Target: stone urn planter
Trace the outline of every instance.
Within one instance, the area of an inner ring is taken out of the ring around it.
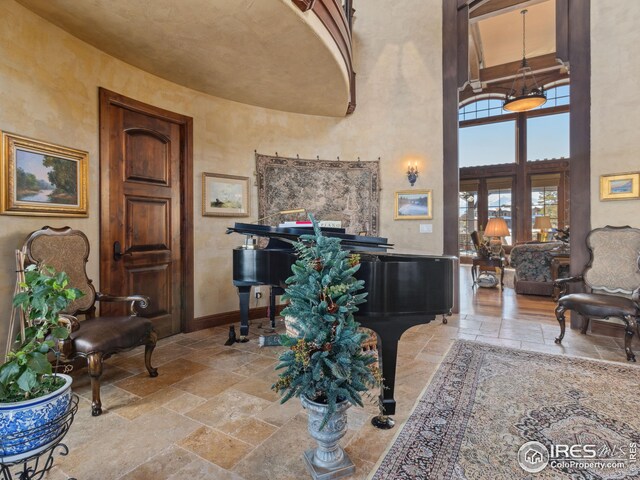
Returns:
[[[47,448],[58,437],[64,426],[60,419],[64,418],[68,411],[72,393],[71,388],[72,378],[64,374],[57,374],[65,380],[65,384],[53,392],[43,396],[19,402],[0,403],[0,461],[4,463],[15,462],[33,455]]]
[[[308,430],[312,438],[316,440],[318,444],[317,448],[305,451],[304,456],[307,469],[315,480],[322,480],[335,479],[355,473],[355,466],[339,444],[340,439],[345,435],[347,428],[347,409],[351,406],[348,401],[337,402],[335,413],[331,416],[322,429],[320,429],[329,405],[315,402],[302,395],[300,397],[302,405],[308,412]]]

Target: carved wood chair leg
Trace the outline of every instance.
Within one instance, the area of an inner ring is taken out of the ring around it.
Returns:
[[[560,344],[564,338],[566,325],[564,324],[566,323],[565,318],[565,313],[566,309],[563,305],[558,305],[555,310],[556,318],[560,325],[560,336],[555,339],[555,343]]]
[[[583,325],[581,329],[581,334],[585,334],[587,333],[590,321],[590,317],[586,316],[584,316],[583,319]]]
[[[100,416],[102,412],[100,394],[100,378],[102,374],[103,366],[102,352],[96,352],[87,356],[88,368],[88,372],[91,378],[92,398],[92,416]]]
[[[150,377],[154,378],[158,376],[158,372],[156,368],[152,367],[151,362],[151,357],[156,345],[157,341],[157,333],[154,331],[152,331],[149,336],[148,342],[145,345],[145,366],[149,373]]]
[[[635,356],[631,348],[632,339],[634,334],[634,327],[638,328],[637,327],[635,317],[631,316],[625,316],[624,319],[626,325],[625,328],[625,351],[627,356],[627,360],[635,362],[636,360]]]

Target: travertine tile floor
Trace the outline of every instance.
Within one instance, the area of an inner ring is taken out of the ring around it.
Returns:
[[[256,324],[263,322],[253,322],[250,342],[225,348],[228,327],[219,327],[160,340],[153,359],[161,375],[150,379],[143,367],[143,351],[138,349],[107,361],[102,390],[104,414],[95,418],[90,415],[90,389],[86,370],[75,374],[74,391],[80,395],[80,408],[66,441],[70,449],[69,456],[56,458],[56,465],[46,478],[56,480],[71,477],[81,480],[138,479],[224,479],[309,479],[301,458],[303,451],[313,445],[307,433],[305,412],[295,398],[282,406],[270,387],[277,375],[274,368],[281,347],[258,347],[257,338],[261,331]],[[353,479],[366,478],[389,444],[455,338],[476,340],[530,350],[625,362],[621,339],[590,335],[584,336],[570,329],[561,347],[553,342],[559,330],[556,320],[548,313],[543,315],[521,316],[517,319],[462,315],[451,317],[445,326],[439,318],[430,324],[416,326],[405,333],[400,344],[395,397],[398,403],[395,430],[383,431],[373,428],[368,421],[376,410],[375,405],[349,409],[349,430],[342,443],[358,468]]]

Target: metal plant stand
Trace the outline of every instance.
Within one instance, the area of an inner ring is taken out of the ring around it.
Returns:
[[[78,396],[73,393],[67,412],[63,415],[52,421],[39,427],[26,431],[20,435],[25,441],[32,441],[34,437],[50,435],[55,432],[55,437],[42,449],[38,449],[34,454],[24,458],[13,460],[11,456],[4,456],[4,449],[0,438],[0,480],[41,480],[53,466],[55,454],[66,456],[69,451],[68,447],[61,442],[69,430],[78,409]],[[18,439],[13,437],[11,446],[15,446]]]

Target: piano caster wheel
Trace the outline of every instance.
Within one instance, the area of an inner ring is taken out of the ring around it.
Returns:
[[[443,317],[442,322],[442,323],[446,325],[448,323],[448,319],[445,317]]]
[[[391,417],[384,415],[379,415],[372,418],[371,423],[374,427],[381,429],[390,429],[394,427],[395,421]]]
[[[239,343],[244,343],[249,342],[249,338],[246,336],[240,336],[240,339],[236,341]]]

